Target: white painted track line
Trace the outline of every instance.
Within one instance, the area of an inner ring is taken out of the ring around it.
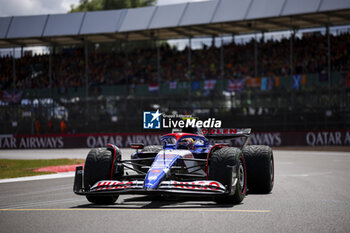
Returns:
[[[4,179],[0,179],[0,183],[8,183],[15,182],[30,181],[39,180],[56,179],[61,178],[74,177],[75,173],[76,172],[65,172],[67,173],[62,173],[43,175],[34,176],[24,177],[14,178]]]

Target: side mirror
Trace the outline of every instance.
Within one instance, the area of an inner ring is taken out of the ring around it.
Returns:
[[[144,148],[144,144],[140,143],[132,143],[130,146],[130,148],[139,150],[137,149],[143,149]]]

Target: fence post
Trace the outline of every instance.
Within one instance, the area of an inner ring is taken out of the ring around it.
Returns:
[[[84,46],[85,64],[85,96],[86,106],[85,110],[86,120],[86,124],[88,124],[89,109],[88,98],[89,85],[88,74],[89,70],[88,65],[88,42],[86,41],[84,42]]]

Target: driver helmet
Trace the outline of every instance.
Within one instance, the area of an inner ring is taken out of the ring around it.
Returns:
[[[183,149],[192,149],[194,148],[194,144],[195,144],[193,139],[191,138],[185,138],[178,142],[178,148]]]

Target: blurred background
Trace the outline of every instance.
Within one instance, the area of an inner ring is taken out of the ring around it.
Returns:
[[[167,114],[191,114],[203,119],[211,117],[222,120],[224,127],[251,127],[256,132],[291,132],[348,130],[350,125],[350,2],[345,0],[309,0],[253,0],[249,1],[231,0],[194,1],[128,0],[33,1],[38,5],[28,6],[18,0],[1,3],[0,34],[0,135],[31,135],[97,133],[128,133],[145,131],[142,127],[143,111],[158,110]]]

